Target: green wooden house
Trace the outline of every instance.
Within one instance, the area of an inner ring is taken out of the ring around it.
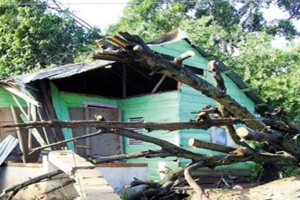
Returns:
[[[163,79],[161,74],[149,75],[151,71],[145,66],[138,66],[108,61],[101,60],[90,63],[78,63],[42,70],[36,73],[21,75],[0,81],[0,122],[58,119],[62,120],[95,119],[94,116],[100,114],[107,120],[129,122],[145,121],[150,122],[183,122],[196,118],[192,112],[198,111],[208,104],[215,106],[216,102],[197,91],[168,77]],[[105,156],[122,153],[129,153],[160,148],[152,144],[108,134],[66,144],[69,148],[80,154],[91,154],[95,156]],[[185,66],[191,69],[200,77],[213,84],[212,76],[207,69],[208,62],[215,58],[190,42],[187,38],[178,36],[167,40],[149,44],[150,48],[168,59],[172,59],[187,51],[193,51],[196,55],[184,61]],[[188,140],[191,138],[228,145],[234,145],[224,132],[215,127],[207,130],[154,131],[149,133],[144,129],[135,129],[137,132],[160,138],[192,151],[211,154],[218,154],[218,152],[202,149],[191,149],[188,145]],[[232,96],[235,100],[255,114],[257,109],[263,109],[268,106],[242,81],[240,77],[222,63],[219,64],[226,84],[228,94]],[[26,154],[28,149],[45,143],[93,132],[93,128],[61,129],[63,130],[45,128],[35,130],[30,133],[22,133],[23,150]],[[149,159],[142,158],[126,161],[132,163],[148,163],[148,179],[159,179],[158,171],[167,166],[173,168],[187,164],[189,160],[172,158],[160,159]],[[17,130],[0,129],[1,140],[8,134],[17,134]],[[239,168],[247,167],[247,164],[239,164],[235,166]],[[13,116],[12,108],[16,108],[17,118]],[[34,161],[35,157],[26,160]]]

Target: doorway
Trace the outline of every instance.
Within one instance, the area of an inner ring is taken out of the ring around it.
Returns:
[[[75,142],[76,152],[80,155],[90,155],[104,157],[123,153],[123,149],[122,140],[121,136],[113,134],[103,134],[99,135],[80,140]],[[106,121],[119,121],[120,117],[119,116],[119,110],[115,107],[109,106],[105,107],[100,105],[96,106],[94,105],[85,105],[85,108],[73,108],[69,109],[70,115],[71,120],[96,120],[95,115],[102,115]],[[94,127],[83,127],[81,128],[76,128],[72,129],[74,137],[80,136],[86,134],[93,133],[97,131]]]

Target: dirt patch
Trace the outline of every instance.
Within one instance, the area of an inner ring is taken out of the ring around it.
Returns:
[[[218,189],[207,189],[206,192],[211,200],[225,200],[223,199],[229,200],[296,200],[300,200],[300,176],[295,176],[293,177],[285,178],[281,179],[262,185],[251,188],[241,190],[237,191],[238,190]]]

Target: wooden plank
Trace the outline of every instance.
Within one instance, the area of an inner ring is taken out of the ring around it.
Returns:
[[[122,74],[122,97],[125,98],[127,97],[127,93],[126,78],[127,74],[126,70],[126,66],[127,65],[123,64],[123,68],[121,69],[123,69]]]
[[[26,157],[27,153],[26,151],[24,142],[22,136],[21,132],[19,127],[16,127],[17,136],[19,141],[19,145],[21,150],[23,154],[22,157],[23,163],[26,163],[27,162],[27,158]],[[18,123],[17,114],[15,109],[13,105],[10,106],[14,122],[16,124]]]
[[[151,94],[154,94],[162,83],[166,77],[166,75],[164,74],[159,81],[155,86],[152,91]]]
[[[58,119],[52,103],[46,83],[43,81],[39,81],[38,84],[38,86],[41,92],[42,97],[41,97],[44,101],[44,105],[42,106],[45,106],[47,113],[51,121],[52,120],[56,120]],[[48,135],[49,139],[51,138],[51,142],[52,144],[54,140],[55,142],[64,140],[64,136],[61,130],[62,129],[57,128],[53,128],[54,132],[54,135]]]
[[[42,137],[36,128],[31,128],[31,133],[35,138],[40,145],[42,146],[47,145],[47,144]],[[30,121],[27,118],[27,116],[23,114],[20,114],[20,117],[24,123],[28,123]],[[46,148],[46,150],[50,150],[50,148]]]
[[[68,108],[64,100],[62,99],[58,90],[54,84],[50,82],[51,95],[53,104],[53,107],[55,111],[56,115],[59,120],[70,120],[70,116],[69,113]],[[65,139],[69,139],[73,138],[73,136],[72,129],[66,128],[62,128],[61,130]],[[75,142],[68,142],[67,145],[69,150],[75,150],[74,143]]]
[[[78,148],[87,149],[91,149],[91,146],[85,145],[75,145],[76,150]]]
[[[26,94],[20,91],[16,88],[11,87],[7,85],[3,84],[0,83],[1,87],[2,87],[11,93],[17,96],[27,102],[31,103],[36,106],[38,107],[41,106],[39,102],[38,102],[30,96],[28,94],[30,93]]]
[[[41,121],[42,120],[50,120],[46,106],[45,99],[41,92],[40,91],[41,90],[39,82],[36,83],[33,83],[33,87],[34,87],[40,90],[38,91],[40,92],[34,91],[34,93],[35,99],[40,102],[44,106],[38,109],[37,108],[37,113]],[[45,127],[41,129],[42,131],[47,144],[57,142],[56,137],[54,137],[56,134],[54,128],[46,127]],[[50,148],[52,149],[50,150],[55,150],[60,149],[61,146],[54,146]]]
[[[84,109],[84,116],[85,114],[84,118],[85,117],[84,119],[88,120],[89,118],[89,109],[90,108],[86,107]],[[85,144],[89,146],[91,146],[91,138],[89,137],[88,136],[85,140]],[[91,133],[90,132],[90,127],[85,127],[85,134]],[[88,155],[92,152],[91,151],[90,149],[86,149],[85,153]]]

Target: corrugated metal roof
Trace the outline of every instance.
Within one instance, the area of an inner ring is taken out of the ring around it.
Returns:
[[[0,144],[0,165],[1,165],[13,150],[18,144],[19,143],[18,139],[10,135],[8,135]]]
[[[79,63],[69,64],[57,67],[45,69],[39,71],[34,73],[26,74],[13,77],[13,79],[14,79],[23,83],[27,83],[38,80],[47,79],[52,80],[56,79],[60,79],[85,72],[104,67],[112,64],[114,61],[99,60],[97,61],[86,63]]]
[[[93,62],[87,63],[78,63],[65,65],[53,68],[45,69],[38,72],[12,77],[16,82],[20,82],[24,84],[34,81],[38,80],[47,79],[52,80],[56,79],[60,79],[85,72],[104,67],[115,63],[114,61],[98,60]],[[223,63],[219,61],[220,70],[234,82],[235,82],[239,89],[243,90],[246,95],[254,102],[256,106],[263,111],[268,110],[271,108],[241,79],[241,77],[234,72]],[[201,54],[205,59],[209,60],[216,59],[215,57],[194,44],[186,38],[182,39],[180,40],[185,40],[193,48]],[[169,44],[173,43],[169,41],[167,43],[157,44],[152,46],[165,44]],[[173,42],[177,42],[179,40],[174,40]]]

